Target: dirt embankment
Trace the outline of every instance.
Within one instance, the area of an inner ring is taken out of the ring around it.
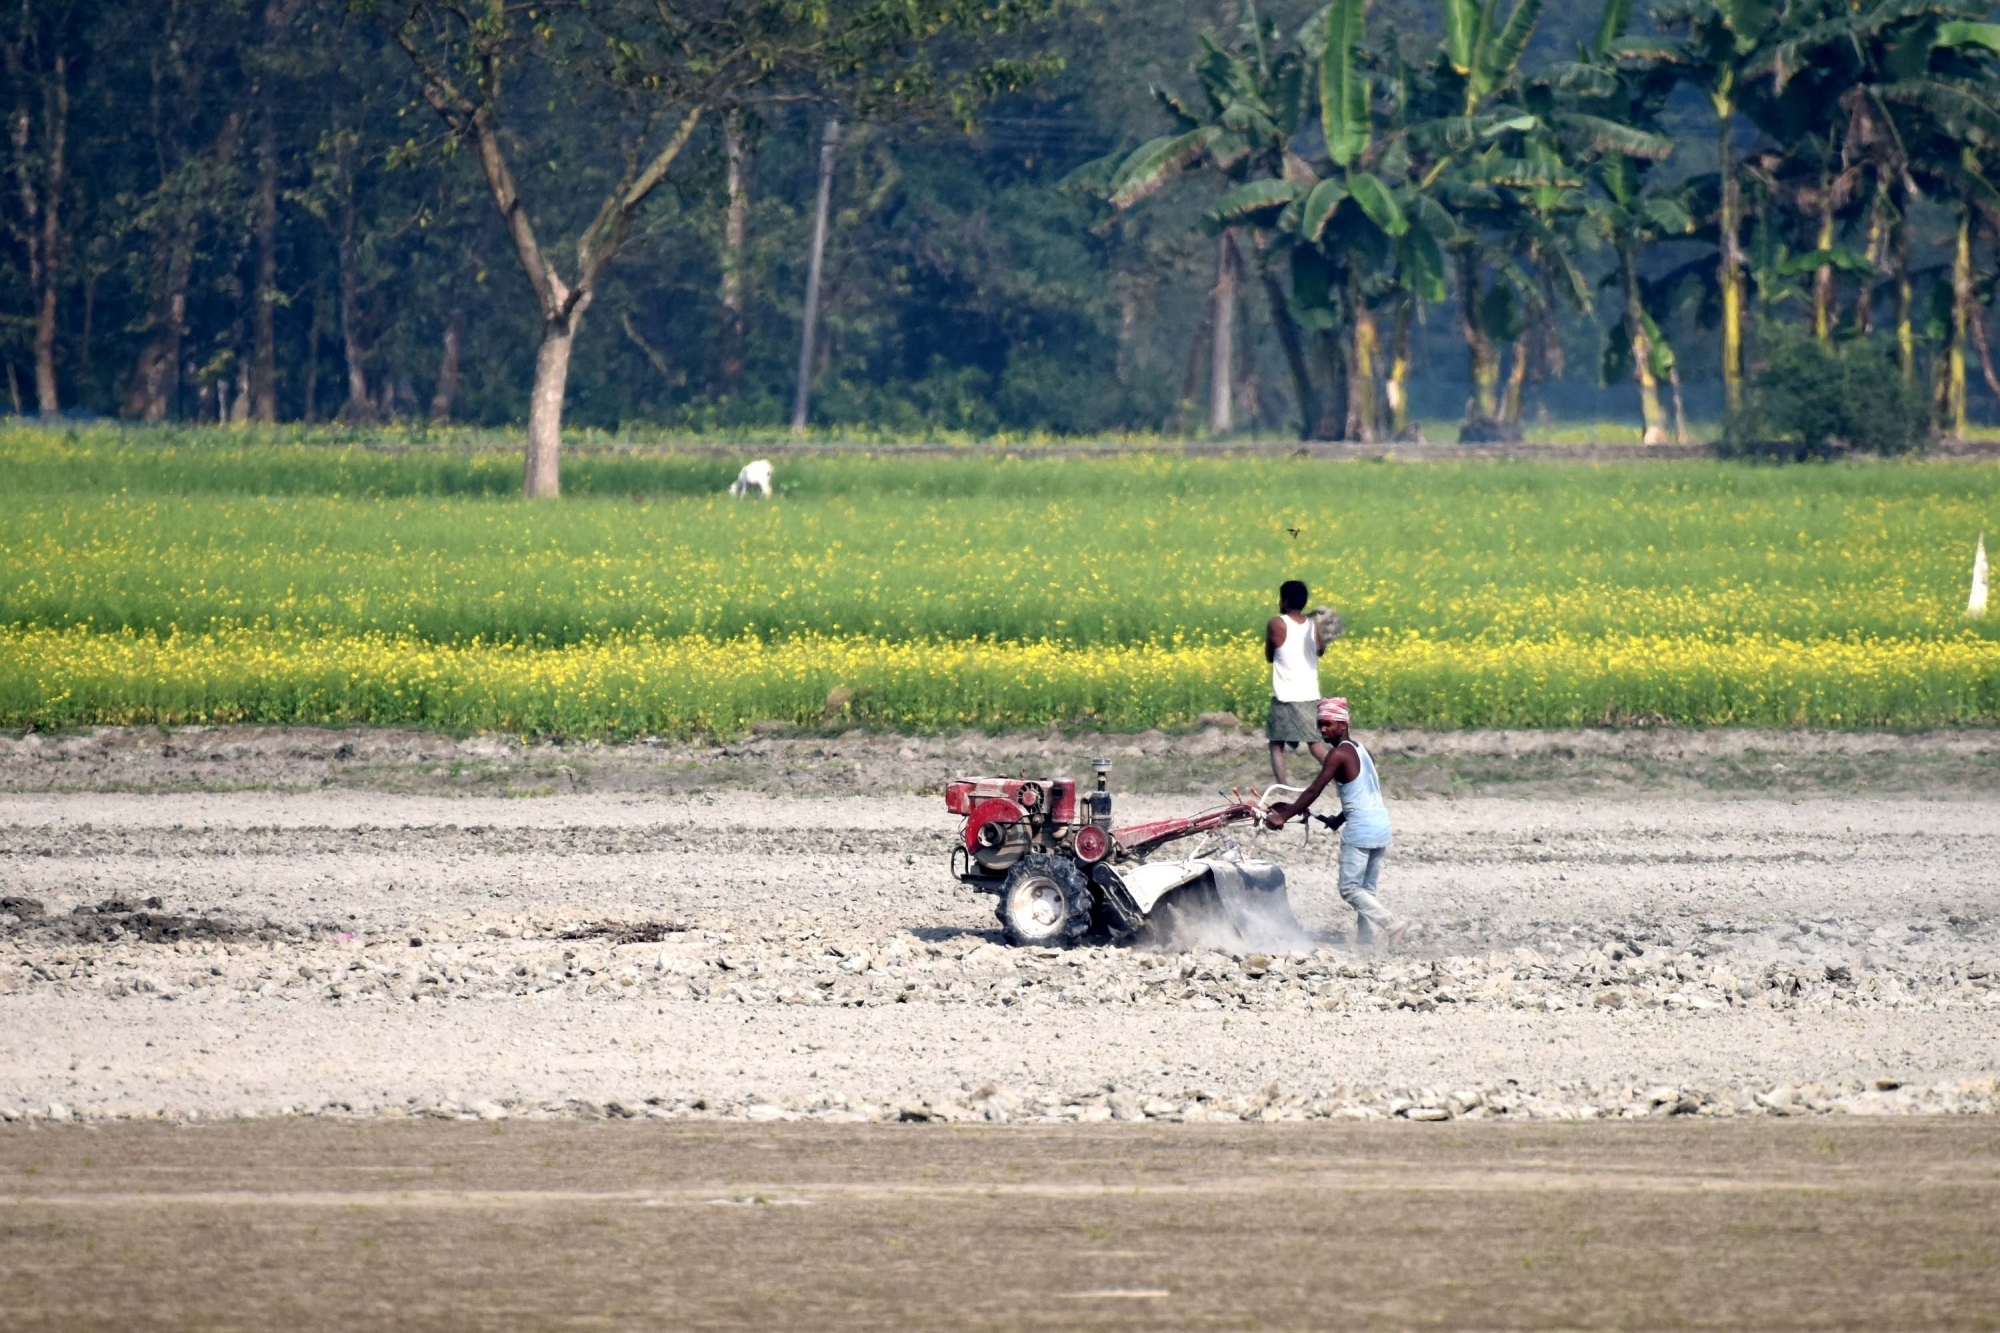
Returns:
[[[643,741],[627,744],[532,742],[495,734],[465,737],[398,729],[220,728],[105,728],[65,733],[0,735],[0,791],[192,791],[345,789],[430,794],[686,793],[743,790],[800,795],[926,791],[968,771],[1088,773],[1093,756],[1112,757],[1119,791],[1208,793],[1220,786],[1261,783],[1269,776],[1261,732],[1225,723],[1182,733],[1095,734],[1066,732],[908,736],[852,731],[836,735],[768,733],[728,742]],[[1959,730],[1916,734],[1658,728],[1555,731],[1371,732],[1366,735],[1392,792],[1401,795],[1516,795],[1641,792],[1716,794],[1903,793],[1945,795],[2000,791],[2000,730]],[[1310,760],[1294,759],[1295,776],[1309,774]]]

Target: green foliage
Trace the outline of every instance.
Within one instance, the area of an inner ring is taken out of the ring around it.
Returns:
[[[1931,435],[1929,404],[1923,391],[1905,383],[1888,348],[1871,342],[1826,345],[1787,325],[1768,325],[1759,332],[1763,360],[1741,411],[1726,419],[1721,448],[1730,455],[1799,461],[1828,458],[1852,451],[1896,456],[1920,449]]]
[[[844,0],[835,4],[493,6],[456,0],[20,4],[0,20],[21,93],[0,155],[0,411],[11,388],[34,410],[33,188],[49,183],[50,110],[69,94],[53,367],[64,409],[208,421],[235,408],[263,315],[273,322],[278,419],[417,422],[431,415],[494,426],[523,420],[540,322],[474,154],[421,107],[406,56],[370,17],[473,15],[418,32],[473,87],[480,41],[501,36],[513,173],[542,242],[565,274],[604,201],[666,136],[681,103],[723,92],[661,187],[619,235],[622,251],[582,321],[565,412],[578,427],[767,431],[785,421],[795,364],[823,107],[922,113],[848,128],[836,168],[813,426],[862,434],[1087,434],[1184,428],[1200,374],[1216,247],[1201,232],[1230,227],[1242,258],[1238,428],[1339,433],[1362,419],[1346,403],[1430,400],[1422,380],[1510,382],[1523,362],[1528,415],[1544,374],[1629,371],[1634,328],[1702,404],[1716,371],[1722,182],[1709,161],[1722,128],[1739,150],[1750,311],[1811,324],[1816,291],[1831,290],[1831,337],[1894,340],[1898,273],[1916,275],[1910,378],[1961,406],[1988,283],[1965,295],[1934,281],[1956,214],[1972,218],[1973,270],[1990,273],[1999,239],[2000,28],[1977,0],[1693,0],[1548,6],[1540,0],[1289,0],[1203,11],[1124,0],[1056,7],[1039,0]],[[1523,318],[1492,364],[1467,367],[1461,316],[1421,308],[1460,297],[1480,329],[1487,305],[1514,300]],[[723,122],[733,108],[747,155],[747,243],[726,264]],[[263,283],[261,172],[275,162],[274,274]],[[1358,327],[1374,321],[1377,384],[1348,383]],[[725,267],[742,279],[741,332],[721,304]],[[707,57],[754,49],[746,82]],[[444,347],[460,331],[456,394],[447,392]],[[1417,379],[1396,393],[1378,382],[1393,364]]]
[[[1515,286],[1502,282],[1489,287],[1479,298],[1476,309],[1479,325],[1487,337],[1498,343],[1509,343],[1520,336],[1525,327],[1526,313]]]
[[[1260,214],[1275,215],[1276,211],[1304,194],[1306,188],[1292,181],[1263,179],[1247,182],[1226,192],[1204,217],[1213,225],[1219,227],[1251,219]]]
[[[1333,0],[1327,11],[1324,46],[1319,59],[1321,120],[1328,153],[1335,165],[1348,168],[1367,147],[1372,137],[1368,77],[1356,67],[1356,57],[1364,35],[1365,0]]]

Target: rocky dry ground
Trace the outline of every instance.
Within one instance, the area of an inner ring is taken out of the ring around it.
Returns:
[[[1203,798],[1166,790],[1258,777],[1256,738],[1217,727],[1180,738],[766,738],[734,746],[534,747],[387,733],[104,733],[0,742],[0,1117],[210,1117],[264,1114],[974,1119],[1476,1118],[2000,1111],[2000,746],[1989,732],[1908,738],[1649,732],[1383,738],[1398,833],[1384,885],[1393,903],[1423,923],[1405,950],[1386,956],[1348,945],[1326,839],[1246,834],[1246,850],[1286,862],[1306,937],[1256,951],[1166,940],[1061,952],[1005,948],[986,899],[959,889],[944,869],[954,822],[923,788],[948,773],[1061,764],[1107,746],[1150,793],[1121,800],[1121,820],[1188,811]],[[528,799],[500,794],[554,765],[563,792]]]

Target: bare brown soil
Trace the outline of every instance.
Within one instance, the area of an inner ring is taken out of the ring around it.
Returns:
[[[1351,945],[1324,838],[1246,834],[1250,851],[1285,863],[1306,938],[1263,954],[1171,940],[1043,952],[1003,946],[990,907],[945,873],[952,822],[932,789],[948,773],[1069,769],[1110,748],[1125,819],[1188,811],[1216,786],[1262,780],[1260,739],[1223,725],[1179,737],[767,735],[728,745],[559,746],[382,732],[115,731],[0,741],[0,1329],[624,1328],[1997,1328],[2000,1313],[2000,736],[1622,731],[1376,736],[1398,833],[1382,888],[1420,927],[1389,955]]]
[[[1193,783],[1257,780],[1256,738],[1218,726],[1182,737],[765,738],[730,747],[530,747],[393,733],[143,732],[15,739],[0,765],[18,789],[0,796],[0,1119],[207,1118],[251,1114],[1005,1121],[1750,1116],[1991,1112],[2000,1108],[2000,806],[1990,733],[1912,737],[1643,732],[1378,737],[1397,830],[1382,890],[1418,927],[1398,953],[1356,948],[1325,837],[1245,833],[1246,851],[1285,864],[1304,935],[1270,947],[1181,938],[1049,952],[1005,947],[988,898],[956,885],[946,869],[954,822],[928,787],[947,773],[1061,768],[1102,745],[1114,747],[1122,819],[1182,813],[1207,801]],[[559,761],[576,789],[528,799],[512,794]],[[451,754],[490,761],[484,777],[451,773]]]
[[[0,1127],[0,1309],[10,1330],[662,1327],[682,1329],[1256,1329],[1393,1328],[1992,1329],[2000,1319],[2000,1145],[1986,1120],[1673,1122],[1631,1126],[1076,1126],[1039,1128],[257,1122],[212,1126]]]

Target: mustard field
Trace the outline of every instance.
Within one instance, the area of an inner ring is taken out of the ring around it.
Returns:
[[[1688,723],[1914,727],[2000,721],[2000,620],[1963,616],[1975,539],[2000,535],[2000,466],[1939,462],[1775,468],[1733,464],[1325,463],[1287,457],[1199,459],[1145,452],[1118,456],[777,454],[779,498],[736,502],[722,493],[747,453],[598,448],[571,453],[561,503],[519,501],[517,454],[470,444],[360,442],[215,432],[13,429],[0,439],[0,724],[50,726],[121,722],[367,722],[578,735],[733,733],[758,720],[923,729],[1080,722],[1122,729],[1182,725],[1211,710],[1260,719],[1268,689],[1259,636],[1282,578],[1301,577],[1351,625],[1322,666],[1322,688],[1351,697],[1365,725],[1546,726],[1661,719]]]

